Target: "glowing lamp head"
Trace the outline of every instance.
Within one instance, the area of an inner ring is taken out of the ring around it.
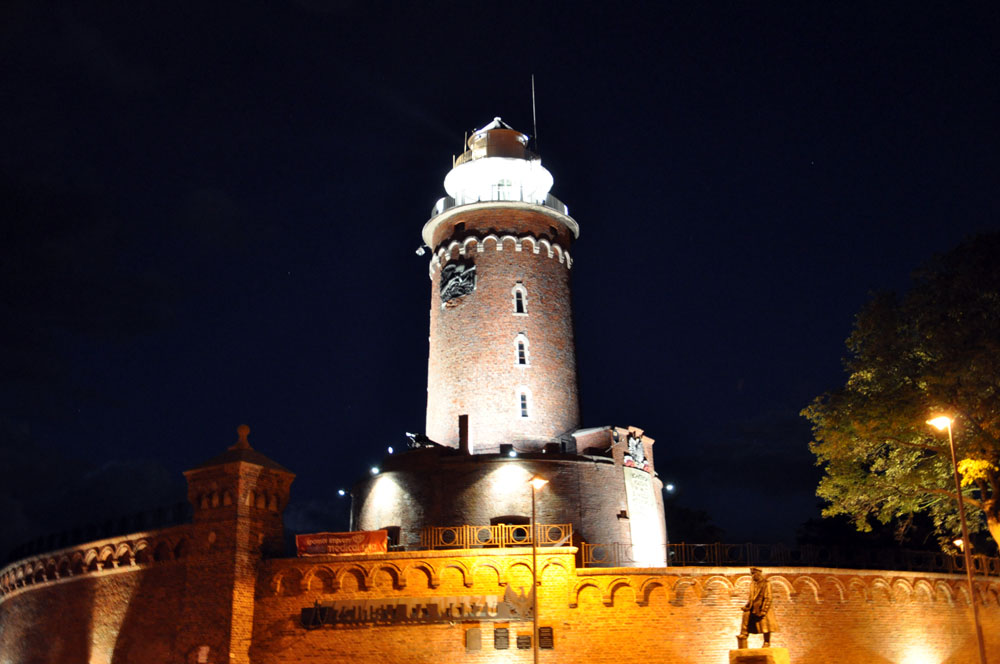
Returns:
[[[517,456],[517,452],[515,450],[511,450],[508,452],[508,456],[512,458],[513,458]]]
[[[675,489],[675,485],[671,483],[667,483],[664,488],[669,492],[673,492]]]
[[[339,489],[338,491],[338,495],[342,497],[347,495],[347,492],[343,489]]]
[[[380,471],[380,469],[376,466],[372,466],[374,467],[371,467],[370,471],[372,475],[378,475]]]
[[[540,476],[534,475],[528,482],[532,487],[536,491],[541,490],[548,482],[548,480]]]
[[[942,431],[949,427],[953,422],[952,418],[943,415],[934,418],[927,421],[927,425],[928,424],[934,427],[940,431]]]

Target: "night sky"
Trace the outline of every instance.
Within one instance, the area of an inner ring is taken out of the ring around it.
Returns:
[[[798,524],[818,514],[809,426],[797,413],[816,396],[843,383],[841,360],[854,315],[876,289],[904,289],[914,268],[973,233],[999,226],[1000,17],[996,3],[716,3],[640,4],[528,3],[440,4],[300,0],[296,2],[44,3],[17,0],[0,5],[0,284],[0,474],[1,550],[39,534],[184,499],[183,471],[224,450],[245,421],[254,447],[298,473],[285,523],[298,530],[343,528],[348,506],[335,495],[424,423],[430,282],[419,236],[466,131],[499,117],[532,134],[531,74],[535,75],[538,148],[582,234],[573,251],[574,303],[584,426],[639,426],[655,439],[656,470],[676,487],[675,504],[707,511],[729,541],[793,541]]]

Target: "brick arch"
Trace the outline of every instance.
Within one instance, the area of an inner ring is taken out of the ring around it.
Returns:
[[[367,590],[371,588],[369,574],[363,567],[357,564],[351,564],[342,567],[338,570],[335,578],[338,588],[343,587],[343,579],[347,574],[351,574],[357,579],[358,583],[359,589],[363,590]]]
[[[67,577],[72,574],[71,567],[71,561],[68,555],[62,555],[57,562],[57,572],[60,577]]]
[[[838,602],[844,602],[847,595],[847,590],[843,582],[839,579],[833,576],[826,576],[822,578],[821,587],[823,589],[822,596],[824,601],[836,600]]]
[[[637,601],[638,597],[629,579],[623,577],[619,577],[609,582],[605,593],[602,599],[604,605],[610,607],[614,606],[615,597],[618,592],[625,588],[629,589],[632,593],[633,601]]]
[[[536,238],[531,235],[525,235],[520,238],[518,246],[518,250],[523,250],[525,242],[531,244],[531,252],[535,254],[539,254],[538,247],[538,243]]]
[[[502,587],[506,585],[507,581],[506,576],[501,565],[493,561],[486,561],[484,562],[478,562],[472,567],[473,577],[480,569],[487,569],[491,570],[496,574],[497,584]]]
[[[903,603],[909,603],[913,601],[913,596],[914,592],[913,585],[904,579],[896,579],[891,585],[891,597],[894,602]]]
[[[59,577],[58,565],[56,560],[54,557],[48,559],[45,564],[46,575],[48,579],[58,579]]]
[[[468,250],[468,246],[471,244],[477,245],[475,246],[477,253],[482,251],[479,240],[474,236],[469,236],[464,239],[461,244],[461,254],[466,255]]]
[[[499,251],[501,248],[501,242],[500,237],[492,233],[485,236],[482,241],[482,245],[484,250],[487,248],[486,243],[492,239],[495,243],[494,249]]]
[[[473,576],[470,571],[468,565],[462,561],[454,560],[443,566],[442,571],[451,568],[458,570],[462,577],[462,582],[465,587],[472,587],[474,582]]]
[[[374,587],[376,575],[380,572],[384,572],[389,575],[393,586],[398,589],[406,588],[406,581],[401,569],[396,563],[386,561],[379,563],[371,570],[369,587]]]
[[[563,573],[567,575],[569,571],[566,567],[561,561],[555,560],[547,560],[543,565],[540,573],[539,574],[539,579],[544,579],[546,571],[550,568],[558,568]]]
[[[327,566],[323,565],[318,565],[308,569],[304,575],[301,584],[304,590],[308,591],[319,590],[337,591],[339,587],[334,570]],[[313,583],[319,581],[319,586],[314,588]]]
[[[706,578],[701,581],[704,589],[706,590],[711,586],[721,586],[731,595],[736,592],[736,584],[730,579],[724,576],[718,575],[714,575]]]
[[[924,579],[918,579],[913,585],[913,600],[917,602],[929,604],[933,602],[934,598],[934,590],[930,583]]]
[[[773,575],[766,577],[772,586],[772,594],[775,599],[780,599],[784,601],[791,601],[793,590],[793,585],[786,577],[779,575]]]
[[[86,561],[84,553],[81,551],[76,551],[72,554],[71,561],[71,574],[81,574],[85,572],[86,568]]]
[[[652,594],[655,589],[660,587],[669,597],[669,590],[666,584],[659,579],[654,577],[645,579],[641,584],[637,593],[637,603],[641,606],[648,606]]]
[[[989,606],[991,605],[996,606],[1000,605],[1000,587],[996,584],[990,584],[985,590],[983,600],[983,606]]]
[[[423,572],[427,580],[427,584],[428,588],[437,588],[440,584],[440,580],[434,567],[426,562],[422,561],[408,563],[403,569],[404,578],[411,570]]]
[[[955,592],[956,596],[957,595],[956,599],[961,598],[965,605],[971,604],[971,597],[968,589],[965,584],[960,584]]]
[[[303,585],[303,575],[301,571],[296,568],[286,568],[278,572],[271,578],[270,587],[275,596],[296,596],[301,594]]]
[[[505,569],[505,579],[509,579],[511,576],[514,569],[518,567],[524,567],[530,576],[531,570],[531,566],[526,562],[518,560],[508,560]]]
[[[871,581],[869,597],[870,601],[876,601],[882,598],[889,602],[893,602],[892,589],[889,583],[885,579],[877,578]]]
[[[513,235],[508,234],[502,236],[497,246],[497,251],[504,251],[505,244],[508,240],[513,243],[513,247],[515,251],[520,251],[521,246],[519,241],[517,237]]]
[[[671,593],[675,599],[671,602],[677,606],[683,606],[685,602],[685,596],[690,592],[690,597],[696,601],[700,601],[703,596],[703,589],[699,580],[690,578],[681,578],[676,581],[671,589]]]
[[[545,238],[541,238],[538,242],[540,249],[544,249],[546,257],[551,258],[553,257],[553,253],[552,244],[549,240]]]
[[[811,600],[811,603],[816,604],[820,603],[820,596],[821,592],[819,583],[813,578],[806,576],[800,576],[792,582],[792,590],[791,598],[794,603],[804,603]]]
[[[44,563],[42,561],[38,561],[31,567],[31,579],[32,583],[44,583],[47,579],[46,572]]]
[[[83,562],[85,571],[89,572],[96,571],[99,567],[99,550],[92,548],[85,551]]]
[[[568,604],[569,608],[577,608],[581,592],[588,587],[594,588],[600,595],[600,589],[596,582],[586,578],[585,580],[579,581],[570,591],[568,599]]]
[[[939,580],[934,585],[934,598],[937,602],[941,597],[950,605],[954,605],[955,601],[954,593],[950,585],[943,580]]]
[[[871,597],[868,588],[860,577],[853,577],[847,582],[848,599],[852,599],[854,594],[858,594],[861,601],[869,601]]]

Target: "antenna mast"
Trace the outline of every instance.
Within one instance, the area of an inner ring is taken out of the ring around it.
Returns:
[[[532,73],[531,78],[532,102],[533,130],[534,134],[535,151],[538,152],[538,143],[537,120],[536,112],[535,93],[535,87],[534,76]]]

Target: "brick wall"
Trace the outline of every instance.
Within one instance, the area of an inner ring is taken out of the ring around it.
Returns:
[[[384,458],[379,476],[367,478],[354,487],[355,528],[373,530],[393,526],[402,527],[401,543],[414,548],[419,542],[419,530],[426,526],[489,525],[492,519],[505,516],[530,517],[531,509],[528,479],[537,473],[550,482],[538,494],[536,510],[538,523],[573,523],[575,540],[593,543],[631,543],[631,528],[621,458],[617,463],[611,458],[586,458],[574,455],[534,453],[513,458],[502,455],[465,455],[451,450],[430,448]],[[663,533],[662,483],[653,477],[654,515],[645,528]],[[665,533],[660,542],[665,545]]]
[[[500,443],[513,443],[518,450],[535,450],[580,425],[571,302],[568,248],[571,234],[559,221],[526,205],[519,209],[502,207],[473,210],[454,215],[437,232],[440,247],[431,260],[430,346],[428,368],[427,436],[442,444],[458,447],[458,415],[469,414],[469,437],[474,452],[496,452]],[[442,268],[454,260],[476,265],[475,291],[442,304],[440,295]],[[515,313],[513,288],[523,287],[527,314]],[[517,364],[517,339],[526,339],[527,365]],[[528,418],[521,415],[519,393],[523,386],[528,394]]]
[[[265,570],[257,605],[253,661],[279,664],[292,663],[396,661],[419,662],[531,662],[531,651],[514,649],[514,634],[531,634],[530,622],[505,623],[511,633],[511,649],[499,652],[492,649],[494,623],[458,620],[451,624],[323,627],[309,632],[299,625],[299,611],[317,600],[429,596],[444,597],[502,594],[506,587],[530,589],[530,555],[521,550],[521,551],[416,552],[363,559],[320,559],[271,561]],[[750,578],[743,568],[693,568],[577,570],[571,552],[551,554],[542,550],[539,625],[553,627],[555,650],[540,652],[541,662],[723,664],[734,646]],[[883,571],[852,571],[817,568],[771,568],[764,571],[772,583],[780,632],[773,635],[774,645],[788,648],[793,662],[865,664],[963,664],[977,661],[970,609],[961,576]],[[979,584],[987,603],[981,610],[989,653],[1000,651],[1000,585],[996,579]],[[464,630],[481,628],[483,650],[466,652]]]
[[[466,620],[424,625],[340,626],[306,630],[298,622],[301,609],[326,600],[502,595],[508,587],[517,592],[531,588],[530,548],[405,552],[366,556],[331,556],[261,561],[254,585],[252,636],[246,659],[257,664],[395,661],[439,663],[530,662],[532,651],[515,649],[516,634],[531,634],[530,622],[495,623]],[[724,664],[734,642],[750,578],[745,568],[577,569],[574,548],[540,550],[539,623],[553,628],[555,649],[541,652],[541,662]],[[0,601],[0,663],[17,664],[77,662],[100,664],[197,662],[199,649],[184,649],[178,619],[187,604],[197,603],[199,593],[188,581],[207,561],[196,549],[173,559],[164,551],[183,542],[183,528],[141,536],[148,546],[162,539],[165,560],[119,558],[122,564],[63,577],[5,586]],[[789,649],[793,662],[928,664],[965,664],[977,661],[964,576],[890,571],[775,567],[764,569],[773,586],[779,629],[773,643]],[[977,581],[988,653],[1000,652],[1000,580],[994,578]],[[511,630],[511,650],[494,651],[492,630],[499,625]],[[466,652],[465,630],[482,629],[482,651]],[[213,643],[206,661],[213,663],[231,661]],[[94,554],[120,543],[95,543]],[[206,613],[206,626],[217,621]],[[206,585],[200,594],[216,592]]]

